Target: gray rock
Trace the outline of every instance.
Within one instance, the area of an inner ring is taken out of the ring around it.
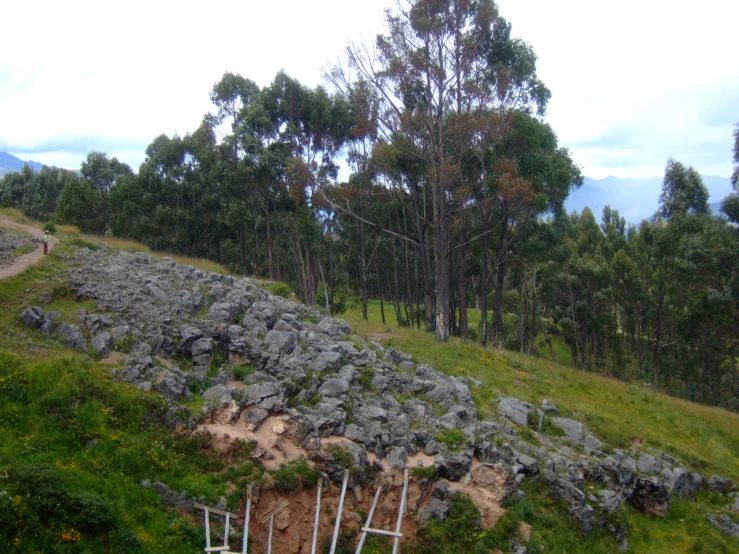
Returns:
[[[270,330],[267,334],[264,340],[265,344],[274,344],[281,353],[289,354],[294,350],[297,343],[295,333],[293,332],[286,332],[274,330]]]
[[[346,365],[341,367],[338,373],[339,377],[348,383],[352,383],[355,375],[356,368],[352,365]]]
[[[166,293],[162,290],[158,284],[151,282],[144,285],[144,292],[148,295],[158,300],[163,301],[167,300],[168,297]]]
[[[366,417],[371,420],[377,421],[385,424],[388,420],[388,412],[380,407],[374,406],[369,406],[366,410]]]
[[[729,490],[730,486],[730,482],[726,479],[718,475],[712,475],[708,481],[708,486],[709,490],[717,492],[724,494]]]
[[[528,426],[531,413],[538,415],[540,426],[543,421],[544,413],[531,404],[517,400],[519,399],[507,397],[502,397],[498,404],[498,411],[510,420],[520,426]]]
[[[739,525],[733,521],[731,517],[725,513],[718,516],[718,517],[712,514],[706,517],[711,523],[724,533],[731,535],[735,537],[739,537]]]
[[[603,508],[609,513],[613,513],[619,509],[621,505],[621,501],[619,495],[613,491],[609,490],[603,490],[598,493],[601,499]]]
[[[665,516],[669,508],[670,501],[669,492],[662,482],[655,478],[647,477],[640,477],[636,480],[634,488],[629,499],[630,503],[640,510],[646,513],[663,517]]]
[[[439,473],[451,481],[458,481],[468,473],[469,473],[472,461],[472,457],[470,453],[466,452],[462,452],[449,455],[444,462],[439,464]]]
[[[186,325],[181,328],[180,333],[180,345],[183,352],[189,352],[192,345],[195,341],[203,337],[203,332],[199,329],[190,325]]]
[[[555,418],[557,417],[551,419],[554,425],[565,431],[565,440],[574,444],[579,444],[583,438],[583,424],[569,418]]]
[[[386,460],[390,467],[396,469],[401,469],[405,468],[405,464],[408,456],[407,450],[403,447],[394,446],[387,452]]]
[[[344,436],[350,440],[357,442],[363,443],[366,436],[365,432],[357,425],[352,423],[352,424],[347,425],[344,431]]]
[[[420,517],[422,521],[427,521],[431,519],[435,519],[443,522],[449,515],[451,507],[451,500],[441,500],[435,497],[432,497],[422,511]]]
[[[69,324],[65,322],[60,325],[57,330],[60,335],[64,338],[64,343],[66,347],[87,353],[87,349],[86,344],[79,327]]]
[[[337,367],[340,363],[342,359],[342,354],[338,352],[322,352],[318,357],[316,361],[320,363],[325,363],[327,367],[333,369]]]
[[[523,467],[523,471],[524,475],[529,476],[533,476],[539,474],[539,465],[537,460],[531,457],[524,454],[520,454],[517,458],[518,463],[520,463]]]
[[[637,464],[637,468],[639,472],[647,474],[652,474],[659,473],[662,467],[662,463],[658,459],[651,455],[642,453],[639,458]]]
[[[255,408],[245,413],[245,421],[250,427],[251,425],[256,432],[266,418],[269,416],[269,412],[265,409],[261,408]]]
[[[222,323],[230,323],[232,319],[232,308],[230,303],[226,302],[216,302],[210,307],[207,317],[208,320]]]
[[[37,328],[42,326],[43,320],[43,311],[40,307],[36,306],[30,306],[25,309],[20,316],[23,323],[26,327],[33,328]]]
[[[110,333],[106,332],[101,332],[96,335],[91,341],[91,345],[96,352],[100,355],[104,357],[108,355],[112,349],[114,345],[114,341],[113,337]]]
[[[692,482],[689,474],[684,468],[675,468],[672,472],[672,477],[669,482],[670,496],[676,495],[684,498],[693,492]]]
[[[203,392],[202,396],[204,400],[211,401],[217,401],[223,403],[230,401],[232,398],[232,390],[226,386],[218,384],[212,387]]]
[[[203,355],[211,355],[213,348],[214,340],[210,338],[200,338],[194,341],[191,346],[190,351],[193,358]]]
[[[592,435],[588,434],[584,439],[583,443],[585,447],[591,450],[599,450],[603,446],[603,442],[598,439]]]
[[[543,412],[548,415],[553,416],[559,416],[560,413],[556,405],[549,401],[550,400],[543,399],[541,404],[541,408]]]
[[[336,397],[343,395],[347,392],[349,388],[349,384],[345,380],[341,379],[331,379],[323,384],[318,391],[321,396]]]

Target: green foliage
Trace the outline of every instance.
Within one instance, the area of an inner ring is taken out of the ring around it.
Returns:
[[[368,368],[363,368],[360,373],[358,380],[360,385],[365,389],[372,389],[372,381],[375,375],[374,371]]]
[[[542,431],[547,434],[554,437],[562,437],[566,435],[565,431],[561,428],[554,424],[551,418],[545,417],[542,427]]]
[[[415,478],[421,480],[427,480],[433,478],[436,469],[434,464],[424,467],[414,467],[410,470]]]
[[[436,435],[435,440],[440,443],[446,444],[450,451],[452,452],[461,450],[468,442],[466,435],[460,429],[453,429],[449,430],[446,430]]]
[[[340,444],[328,444],[327,449],[333,458],[334,462],[346,469],[351,468],[354,464],[354,458],[349,450],[344,446]]]
[[[289,299],[292,293],[291,287],[287,284],[283,282],[276,282],[268,287],[269,292],[277,296]]]
[[[244,382],[247,376],[251,374],[254,370],[253,366],[245,364],[241,364],[234,366],[232,370],[235,380]]]
[[[102,248],[99,245],[93,242],[78,238],[74,238],[69,241],[70,246],[75,246],[81,248],[86,248],[92,251],[98,251]]]
[[[314,469],[308,464],[306,459],[302,457],[284,464],[272,474],[272,478],[275,485],[280,491],[288,493],[296,492],[303,487],[313,488],[316,485],[320,476],[320,472]]]

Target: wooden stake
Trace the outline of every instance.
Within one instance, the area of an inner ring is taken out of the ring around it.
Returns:
[[[320,512],[321,498],[323,479],[322,475],[318,482],[317,499],[315,517],[314,524],[314,528],[312,540],[311,554],[316,554],[316,548],[317,540]]]
[[[206,544],[206,548],[210,548],[211,545],[210,542],[209,517],[209,509],[208,507],[204,507],[205,521],[205,526]]]
[[[273,529],[274,515],[272,515],[270,519],[268,544],[267,553],[267,554],[271,554],[272,550],[272,535]]]
[[[244,523],[244,532],[242,550],[242,554],[247,554],[248,542],[249,528],[250,512],[252,497],[252,484],[247,485],[247,502]]]
[[[335,554],[336,547],[337,545],[341,519],[346,490],[348,482],[349,470],[345,469],[343,482],[337,514],[335,524],[333,538],[331,548],[329,554]]]
[[[382,487],[381,483],[377,490],[369,513],[366,520],[364,528],[369,528],[381,493]],[[360,540],[358,546],[356,550],[356,554],[360,554],[367,536],[367,532],[363,527]]]
[[[397,522],[396,527],[396,536],[394,540],[393,550],[393,554],[398,554],[399,548],[400,537],[402,536],[401,532],[402,522],[406,506],[406,498],[408,483],[409,476],[409,472],[408,468],[404,468],[404,479],[403,490],[401,500],[401,504]]]

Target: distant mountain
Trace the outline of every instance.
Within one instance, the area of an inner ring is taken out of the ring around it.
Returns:
[[[603,179],[597,180],[585,177],[583,186],[572,192],[565,203],[565,207],[568,213],[574,211],[581,212],[584,207],[588,206],[594,213],[596,220],[600,221],[603,207],[609,205],[614,208],[630,223],[638,224],[644,219],[650,219],[657,210],[659,205],[659,196],[662,190],[662,178],[640,179],[622,179],[610,176]],[[711,208],[716,214],[722,200],[733,191],[729,178],[714,176],[702,176],[703,181],[710,193],[709,202]]]
[[[36,172],[40,171],[43,166],[41,163],[33,161],[28,161],[26,162],[6,152],[0,152],[0,175],[16,171],[21,171],[25,162]]]

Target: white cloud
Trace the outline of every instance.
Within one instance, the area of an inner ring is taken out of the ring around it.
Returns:
[[[347,41],[362,38],[369,42],[382,27],[382,12],[393,0],[236,1],[216,0],[198,3],[158,1],[101,2],[28,0],[3,6],[3,29],[0,40],[0,146],[46,163],[77,167],[86,150],[105,150],[136,167],[144,158],[144,149],[131,148],[130,144],[148,144],[156,135],[192,132],[211,107],[208,92],[225,71],[236,72],[266,86],[281,68],[311,87],[321,82],[321,68],[339,58]],[[708,174],[728,175],[731,171],[732,124],[739,121],[739,66],[733,58],[739,50],[739,37],[734,28],[739,8],[724,0],[682,1],[634,0],[606,3],[583,0],[500,0],[501,13],[513,24],[513,33],[532,44],[539,57],[539,74],[553,92],[547,119],[588,176],[648,177],[661,175],[670,155]],[[39,152],[39,146],[57,144],[57,151]]]

